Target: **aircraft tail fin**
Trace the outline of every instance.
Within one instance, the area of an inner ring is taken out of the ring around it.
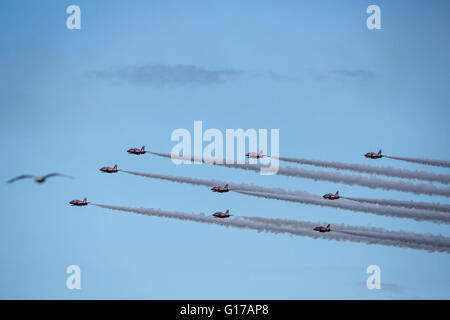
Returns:
[[[227,209],[225,213],[228,214],[229,213],[229,209]]]
[[[83,202],[87,202],[87,198],[86,196],[83,200]]]
[[[142,146],[141,151],[145,151],[145,146]]]
[[[327,226],[328,230],[330,228],[330,224],[328,224]]]
[[[339,195],[339,191],[335,191],[337,192],[334,194],[338,196]]]
[[[114,169],[117,169],[117,164],[115,164],[114,167]]]
[[[228,184],[225,184],[225,188],[228,188]]]
[[[381,148],[378,153],[380,156],[382,152]]]

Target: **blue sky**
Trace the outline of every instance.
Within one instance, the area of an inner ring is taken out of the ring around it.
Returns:
[[[417,195],[278,176],[260,176],[252,172],[205,166],[174,166],[170,161],[149,156],[133,157],[124,152],[130,147],[144,145],[158,152],[169,152],[175,143],[169,140],[172,131],[180,127],[193,131],[193,120],[202,120],[204,129],[251,128],[280,129],[280,155],[373,164],[361,154],[381,148],[390,154],[448,160],[450,81],[448,1],[189,1],[54,1],[1,1],[0,6],[0,140],[2,146],[0,176],[2,182],[22,173],[43,174],[55,171],[75,175],[75,181],[56,178],[41,186],[25,180],[10,185],[0,184],[2,208],[0,216],[0,298],[33,298],[242,299],[373,299],[450,298],[449,254],[267,234],[108,211],[97,207],[71,208],[66,202],[86,196],[97,203],[209,213],[229,208],[234,214],[377,226],[389,229],[449,234],[449,226],[249,197],[238,194],[213,194],[206,188],[156,181],[124,174],[106,175],[98,173],[100,166],[117,164],[124,169],[217,179],[302,190],[318,194],[335,191],[355,196],[450,203],[446,198]],[[383,291],[365,289],[366,267],[372,264],[381,266]],[[67,290],[65,269],[72,264],[81,266],[82,290]],[[372,3],[381,7],[382,30],[366,29],[366,7]],[[67,30],[65,9],[72,3],[81,6],[81,30]],[[445,169],[430,168],[383,158],[375,164],[448,173]],[[147,66],[160,66],[160,73],[148,80],[142,72]],[[167,67],[182,81],[172,81],[174,74],[167,75]],[[175,66],[188,66],[181,75]]]

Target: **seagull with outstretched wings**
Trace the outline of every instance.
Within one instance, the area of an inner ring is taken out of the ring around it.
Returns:
[[[59,176],[60,177],[64,177],[74,179],[74,177],[58,173],[51,173],[44,176],[41,176],[39,177],[27,174],[18,176],[7,181],[7,183],[12,183],[18,180],[32,178],[37,183],[43,183],[45,182],[47,178]]]

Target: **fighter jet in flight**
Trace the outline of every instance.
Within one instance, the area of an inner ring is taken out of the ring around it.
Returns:
[[[54,177],[58,176],[63,177],[74,179],[74,177],[58,173],[51,173],[44,176],[39,177],[27,174],[18,176],[7,181],[7,183],[11,183],[21,179],[32,178],[37,183],[43,183],[45,182],[47,178]]]
[[[75,206],[86,206],[90,203],[86,201],[88,200],[87,199],[86,197],[82,200],[73,200],[69,202],[70,205]]]
[[[313,230],[315,231],[322,232],[322,233],[325,232],[329,232],[331,231],[330,226],[330,225],[329,223],[326,227],[324,226],[319,226],[314,228]]]
[[[228,184],[224,184],[226,185],[222,187],[220,186],[215,186],[210,189],[214,192],[222,193],[229,192]]]
[[[260,153],[252,152],[247,153],[246,156],[248,158],[253,158],[257,159],[262,158],[264,157],[263,152],[263,150],[260,150]]]
[[[229,214],[229,210],[224,211],[226,212],[217,212],[213,214],[214,217],[219,218],[228,218],[232,215]]]
[[[382,152],[381,148],[378,153],[373,152],[369,152],[364,155],[367,158],[374,159],[378,159],[383,157],[381,153]]]
[[[117,164],[115,164],[115,166],[111,168],[112,167],[106,166],[99,169],[101,172],[110,173],[114,173],[118,172]]]
[[[144,147],[143,145],[141,149],[137,148],[131,148],[126,151],[130,154],[138,155],[141,155],[146,153],[145,149],[145,145]]]
[[[324,195],[323,194],[323,198],[331,200],[335,200],[340,198],[339,194],[339,190],[338,192],[337,190],[335,194],[329,193],[328,193]]]

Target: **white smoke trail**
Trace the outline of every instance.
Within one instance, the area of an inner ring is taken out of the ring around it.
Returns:
[[[186,183],[194,185],[199,185],[211,187],[217,185],[223,185],[228,184],[230,191],[253,196],[292,202],[338,208],[358,212],[362,212],[371,213],[379,215],[413,219],[419,221],[429,221],[437,223],[450,223],[450,215],[438,212],[413,209],[391,207],[365,203],[358,203],[343,199],[331,201],[304,191],[289,191],[279,188],[269,188],[253,185],[232,183],[218,180],[209,180],[178,176],[174,176],[151,173],[145,173],[121,170],[123,172],[134,175],[150,178],[159,179],[181,183]]]
[[[364,203],[355,204],[344,200],[328,200],[317,197],[314,198],[298,196],[294,194],[283,193],[254,192],[250,191],[235,190],[235,192],[242,194],[269,199],[274,199],[283,201],[331,207],[358,212],[364,212],[384,216],[413,219],[417,221],[428,221],[436,223],[443,223],[450,224],[450,215],[448,214],[434,211],[427,211],[415,209],[410,209],[375,205]]]
[[[450,161],[442,160],[437,160],[420,158],[400,157],[383,155],[383,157],[398,160],[415,163],[427,165],[434,166],[449,168],[450,168]]]
[[[383,199],[363,198],[347,197],[341,196],[341,198],[359,202],[372,203],[381,205],[390,206],[403,207],[413,209],[418,209],[431,210],[445,212],[450,212],[450,205],[446,204],[436,203],[421,202],[411,201],[404,201],[387,199]]]
[[[349,185],[355,185],[367,187],[375,189],[393,190],[417,194],[438,195],[450,197],[450,187],[444,188],[437,187],[431,184],[417,183],[413,183],[397,180],[389,180],[372,177],[367,177],[359,175],[351,175],[333,172],[306,170],[306,169],[290,167],[280,167],[277,174],[280,175],[311,179],[317,181],[317,180],[328,181],[338,183],[343,183]],[[259,171],[262,165],[255,165],[245,164],[243,165],[237,164],[230,166],[242,169],[255,171]]]
[[[331,240],[348,241],[370,244],[375,244],[398,247],[426,250],[432,252],[443,252],[450,253],[450,239],[441,236],[423,235],[403,232],[396,237],[392,236],[388,239],[377,238],[373,236],[353,235],[348,232],[339,234],[327,233],[326,234],[313,231],[312,228],[295,228],[283,225],[277,226],[273,224],[254,221],[250,221],[249,218],[242,218],[236,217],[232,219],[223,220],[214,218],[203,214],[190,214],[182,212],[166,211],[160,209],[140,208],[134,208],[101,204],[91,204],[106,209],[129,212],[151,216],[156,216],[188,221],[198,222],[245,229],[252,229],[261,232],[268,232],[276,234],[282,233],[300,236],[305,236],[316,239],[319,238]]]
[[[358,237],[361,239],[372,239],[376,242],[381,241],[388,241],[407,243],[411,246],[417,245],[420,247],[424,246],[434,248],[449,248],[450,244],[450,239],[441,235],[421,234],[413,233],[402,231],[392,231],[380,228],[355,226],[350,226],[342,224],[332,224],[330,233],[333,237],[334,233],[341,234],[345,234]],[[252,217],[244,217],[243,218],[250,221],[271,224],[278,227],[290,227],[294,229],[310,229],[320,225],[325,225],[328,223],[317,223],[293,220]]]
[[[283,161],[320,167],[352,171],[363,173],[383,175],[385,176],[419,180],[439,182],[445,184],[450,184],[450,174],[439,174],[423,171],[417,171],[388,167],[381,167],[351,163],[347,163],[331,161],[316,160],[300,158],[276,157],[271,157]]]
[[[396,180],[389,180],[372,177],[367,177],[359,175],[351,175],[333,172],[306,170],[306,169],[290,167],[279,167],[276,174],[279,175],[317,180],[334,182],[339,183],[343,183],[349,185],[357,185],[367,187],[374,189],[395,190],[405,192],[417,194],[438,195],[450,197],[450,187],[444,188],[437,187],[431,184],[417,183],[412,183]],[[200,159],[196,157],[179,156],[162,153],[149,152],[162,157],[171,158],[221,166],[259,172],[268,167],[258,164],[229,164],[221,163],[216,159]]]

